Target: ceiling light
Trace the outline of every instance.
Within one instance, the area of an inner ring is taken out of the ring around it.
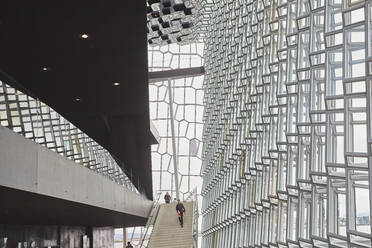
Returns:
[[[85,33],[84,33],[79,36],[83,39],[85,39],[89,38],[89,35]]]
[[[119,86],[121,84],[116,82],[112,84],[115,86]]]
[[[80,98],[76,98],[76,99],[74,100],[78,102],[82,100]]]
[[[49,68],[47,67],[42,67],[42,69],[41,67],[42,71],[49,71]]]

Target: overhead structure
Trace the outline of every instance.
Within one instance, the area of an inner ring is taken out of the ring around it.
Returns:
[[[49,225],[75,225],[98,226],[109,226],[116,225],[121,226],[144,225],[153,203],[137,192],[131,183],[119,178],[114,178],[113,168],[108,168],[96,161],[96,165],[102,168],[96,169],[80,164],[38,144],[6,127],[0,126],[0,194],[2,201],[0,207],[0,231],[4,224]],[[95,151],[89,151],[90,153],[97,152],[100,148],[93,144]],[[100,159],[100,154],[98,154],[99,161],[108,160],[108,158]],[[73,158],[79,154],[72,154]],[[70,137],[62,137],[66,139]]]
[[[144,1],[125,1],[117,0],[106,2],[96,0],[68,1],[6,1],[0,2],[0,55],[0,80],[45,103],[72,123],[101,145],[109,152],[139,190],[146,192],[147,197],[152,198],[152,184],[150,146],[155,140],[150,131],[148,99],[148,79],[146,25],[146,5]]]
[[[198,12],[201,7],[198,0],[147,0],[147,23],[148,43],[151,45],[161,45],[175,43],[187,43],[191,41],[196,41],[199,37],[199,30],[198,26],[200,25]]]
[[[167,70],[159,71],[149,72],[149,83],[164,81],[171,79],[173,80],[178,79],[190,78],[204,75],[205,70],[203,66],[199,67],[196,67],[179,69]]]

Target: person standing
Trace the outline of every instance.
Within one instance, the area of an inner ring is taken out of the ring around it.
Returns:
[[[164,197],[166,204],[169,204],[170,203],[171,197],[167,191]]]
[[[180,223],[181,227],[183,227],[183,215],[186,211],[184,206],[178,198],[177,202],[178,202],[176,206],[176,210],[178,214],[178,216]]]
[[[133,247],[130,242],[127,242],[127,244],[126,248],[133,248]]]

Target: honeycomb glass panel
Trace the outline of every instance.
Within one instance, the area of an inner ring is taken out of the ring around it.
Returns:
[[[371,188],[372,110],[372,94],[371,1],[351,0],[222,0],[211,1],[200,0],[206,7],[208,15],[203,17],[207,26],[203,34],[204,50],[204,121],[202,158],[203,202],[202,247],[371,247]],[[219,216],[218,222],[209,222],[209,213],[222,207],[226,213]],[[234,232],[241,234],[244,226],[244,237],[231,243]],[[214,241],[217,232],[222,237],[220,242]],[[244,199],[235,201],[234,197],[244,194]],[[246,223],[239,222],[243,217]]]

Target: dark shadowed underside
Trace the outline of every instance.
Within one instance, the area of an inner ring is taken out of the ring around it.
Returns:
[[[113,0],[109,1],[93,0],[79,0],[49,1],[45,0],[23,1],[6,0],[0,2],[0,60],[1,80],[40,99],[53,108],[106,148],[126,171],[133,174],[132,181],[137,186],[139,180],[148,197],[152,199],[152,189],[150,147],[151,136],[149,126],[147,64],[146,19],[145,1]],[[82,34],[88,34],[88,39],[81,38]]]

